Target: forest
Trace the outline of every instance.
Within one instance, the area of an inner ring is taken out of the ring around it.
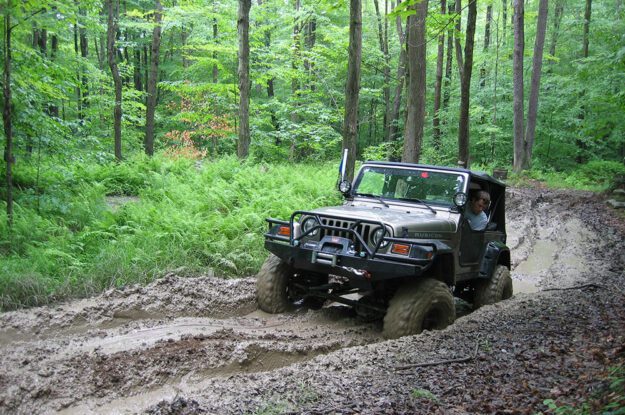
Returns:
[[[386,159],[487,170],[506,169],[512,182],[539,180],[553,186],[601,191],[622,183],[625,172],[625,8],[623,0],[439,0],[375,1],[238,0],[143,0],[28,1],[2,0],[3,134],[4,152],[0,241],[0,310],[48,303],[69,296],[85,296],[113,286],[150,281],[171,270],[190,275],[208,272],[223,276],[254,275],[266,255],[262,246],[265,217],[287,217],[293,209],[341,202],[335,185],[341,149],[349,149],[351,171],[359,160]]]

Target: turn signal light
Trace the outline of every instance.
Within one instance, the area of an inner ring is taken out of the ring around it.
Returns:
[[[394,254],[404,255],[408,255],[410,251],[410,245],[400,244],[393,244],[391,251]]]
[[[290,237],[291,234],[289,226],[280,226],[278,230],[278,235],[283,236]]]

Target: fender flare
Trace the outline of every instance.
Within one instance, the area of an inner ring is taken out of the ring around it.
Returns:
[[[481,260],[478,278],[483,279],[490,279],[497,265],[503,265],[510,269],[510,250],[505,244],[499,241],[490,241],[487,245],[483,256]]]

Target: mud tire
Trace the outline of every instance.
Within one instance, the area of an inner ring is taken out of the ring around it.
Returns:
[[[490,280],[480,281],[475,287],[475,291],[474,295],[473,308],[476,309],[484,305],[493,304],[511,297],[513,293],[513,287],[509,269],[506,266],[498,265],[493,273],[493,275]]]
[[[287,289],[289,283],[289,279],[293,276],[294,272],[293,268],[276,256],[271,253],[257,275],[257,284],[256,282],[258,304],[261,310],[272,314],[284,312],[292,308],[292,304],[289,299]]]
[[[384,319],[383,335],[387,338],[398,338],[403,336],[417,334],[425,330],[442,329],[453,323],[455,316],[455,306],[452,295],[445,283],[432,279],[426,279],[401,286],[391,300]]]

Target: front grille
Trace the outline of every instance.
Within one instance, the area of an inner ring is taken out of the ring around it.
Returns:
[[[354,243],[354,247],[357,251],[363,248],[352,232],[321,228],[320,238],[327,236],[334,236],[348,238]],[[346,229],[349,229],[354,223],[353,221],[343,220],[339,219],[321,218],[321,221],[323,225]],[[356,225],[355,230],[361,237],[364,242],[369,244],[369,238],[371,230],[374,226],[371,224],[361,224]]]

